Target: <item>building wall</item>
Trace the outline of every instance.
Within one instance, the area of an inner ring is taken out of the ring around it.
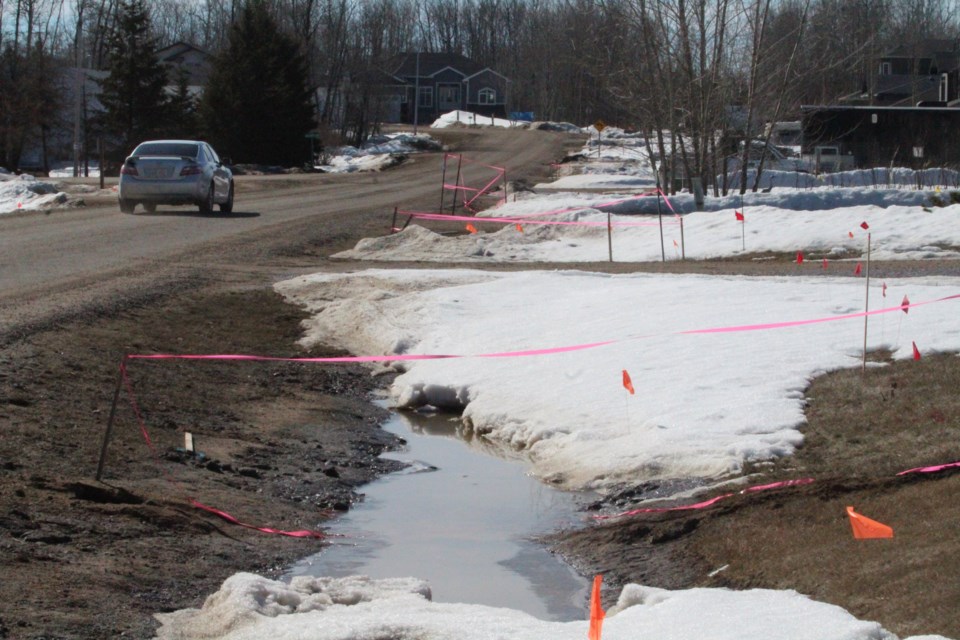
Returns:
[[[803,153],[812,154],[817,146],[838,145],[843,153],[852,152],[856,166],[863,168],[894,165],[919,168],[925,166],[960,166],[960,109],[946,108],[897,108],[881,109],[824,107],[805,109],[803,116]]]

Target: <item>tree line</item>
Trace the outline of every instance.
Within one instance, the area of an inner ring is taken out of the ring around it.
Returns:
[[[188,95],[165,111],[187,110],[174,120],[208,136],[216,132],[212,114],[227,113],[233,122],[243,122],[243,139],[274,140],[286,126],[277,118],[264,117],[266,92],[243,90],[242,75],[261,74],[259,80],[300,75],[303,86],[286,86],[295,103],[310,100],[313,122],[304,124],[297,106],[294,128],[316,126],[357,140],[377,121],[367,98],[376,89],[360,80],[372,69],[389,70],[389,60],[403,51],[460,53],[511,78],[509,109],[534,112],[538,119],[568,121],[583,125],[597,120],[650,133],[650,151],[671,174],[707,179],[723,172],[723,158],[739,150],[716,132],[733,127],[747,137],[754,123],[798,118],[800,104],[829,104],[869,83],[882,54],[897,45],[960,36],[959,0],[149,0],[0,0],[0,159],[9,166],[26,140],[35,141],[52,125],[58,93],[53,70],[79,66],[113,73],[126,54],[117,41],[126,14],[134,4],[145,17],[144,44],[157,48],[183,40],[213,53],[218,63],[206,93],[215,92],[206,104],[192,104]],[[280,63],[237,29],[267,28],[277,32],[268,40],[294,62],[267,72],[250,66],[266,58]],[[348,104],[346,119],[337,105]],[[249,21],[251,10],[261,18]]]

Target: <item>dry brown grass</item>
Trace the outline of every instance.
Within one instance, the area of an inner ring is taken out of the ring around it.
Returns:
[[[960,639],[960,540],[956,534],[960,525],[960,471],[898,477],[895,473],[910,468],[960,460],[960,357],[945,354],[869,368],[864,375],[859,368],[830,373],[815,380],[808,390],[806,441],[797,454],[755,474],[751,483],[812,476],[817,480],[808,486],[732,497],[712,509],[625,518],[553,537],[554,548],[576,561],[583,574],[604,573],[611,595],[621,584],[632,582],[672,589],[706,586],[713,587],[790,589],[845,608],[860,619],[876,621],[901,637],[932,633]],[[846,512],[846,506],[894,528],[894,539],[854,540]],[[889,354],[877,354],[871,359],[884,360]]]
[[[960,638],[960,558],[957,531],[960,524],[960,473],[943,472],[934,476],[897,477],[895,473],[908,468],[960,460],[960,357],[940,354],[917,361],[901,361],[862,373],[859,369],[834,372],[817,379],[809,388],[805,444],[794,457],[783,462],[772,475],[786,474],[818,478],[808,490],[773,495],[735,505],[704,519],[690,540],[692,550],[707,567],[730,566],[713,578],[702,578],[700,583],[739,587],[790,588],[847,609],[860,618],[876,620],[900,636],[934,633]],[[847,505],[894,528],[894,540],[853,540],[845,509]]]

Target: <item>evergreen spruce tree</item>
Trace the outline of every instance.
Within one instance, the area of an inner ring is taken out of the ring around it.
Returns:
[[[102,92],[100,99],[105,109],[103,120],[104,133],[118,144],[122,153],[127,153],[142,140],[162,135],[168,122],[168,100],[165,90],[168,81],[166,71],[156,57],[156,39],[151,35],[150,18],[144,0],[122,0],[118,8],[117,24],[108,41],[108,76],[101,82]]]
[[[187,71],[181,68],[177,73],[173,92],[169,96],[167,112],[169,125],[167,129],[167,135],[172,138],[187,139],[194,139],[200,137],[200,128],[197,101],[189,90]]]
[[[295,40],[281,32],[263,0],[248,0],[235,24],[231,27],[225,49],[216,56],[200,107],[201,116],[208,138],[221,153],[239,162],[294,166],[302,164],[309,156],[309,146],[305,136],[314,126],[311,92],[307,84],[308,72],[307,62]]]

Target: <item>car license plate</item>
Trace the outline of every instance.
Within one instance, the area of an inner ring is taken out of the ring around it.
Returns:
[[[154,179],[168,179],[172,177],[173,173],[172,167],[153,167],[144,172],[146,177]]]

